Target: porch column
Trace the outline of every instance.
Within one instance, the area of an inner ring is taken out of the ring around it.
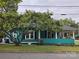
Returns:
[[[13,37],[15,36],[14,32],[12,33]]]
[[[57,40],[57,32],[55,32],[55,37]]]
[[[40,31],[39,29],[38,38],[39,40],[40,38]]]
[[[26,40],[26,36],[25,34],[25,38]]]
[[[75,32],[73,30],[73,39],[75,39]]]
[[[29,39],[31,39],[31,33],[29,33]]]
[[[33,31],[33,39],[35,39],[35,31]]]
[[[2,42],[2,44],[5,44],[5,39],[3,37]]]
[[[63,34],[63,38],[65,38],[64,35],[64,31]]]

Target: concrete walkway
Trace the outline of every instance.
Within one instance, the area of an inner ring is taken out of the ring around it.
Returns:
[[[79,54],[73,53],[64,53],[58,54],[60,53],[56,54],[58,53],[0,53],[0,59],[79,59]]]

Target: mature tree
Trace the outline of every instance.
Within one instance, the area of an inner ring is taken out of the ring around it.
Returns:
[[[65,18],[67,19],[60,19],[60,24],[65,25],[66,25],[77,28],[78,26],[78,25],[75,21],[70,18],[71,19]]]
[[[3,12],[14,11],[16,12],[18,8],[18,3],[22,2],[20,1],[22,0],[0,0],[0,12]]]
[[[22,0],[0,0],[0,31],[2,31],[6,33],[8,35],[11,40],[13,40],[13,41],[17,46],[18,41],[17,43],[16,41],[12,35],[11,34],[10,35],[8,31],[12,30],[14,28],[18,27],[18,20],[20,19],[20,15],[17,13],[18,5],[18,3]]]
[[[20,26],[26,27],[30,29],[34,29],[33,28],[37,30],[40,30],[38,29],[43,30],[42,26],[43,28],[45,23],[46,23],[48,15],[47,15],[44,13],[37,12],[31,11],[25,11],[27,12],[23,14],[20,21],[18,22],[20,22]],[[44,29],[45,29],[45,28],[44,27]]]
[[[24,16],[22,16],[20,21],[18,22],[20,22],[20,26],[23,27],[27,28],[29,30],[35,30],[39,32],[39,37],[40,35],[40,31],[49,30],[53,29],[52,28],[52,26],[54,22],[53,18],[51,18],[51,16],[52,14],[48,12],[42,12],[44,13],[31,11],[25,11],[27,12],[22,15]],[[40,37],[39,38],[40,40]]]

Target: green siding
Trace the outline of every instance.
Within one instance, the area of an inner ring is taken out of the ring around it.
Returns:
[[[74,40],[72,39],[56,39],[53,38],[49,39],[42,39],[42,43],[45,44],[63,44],[70,45],[74,44]]]

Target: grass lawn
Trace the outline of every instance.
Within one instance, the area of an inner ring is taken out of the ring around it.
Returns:
[[[48,53],[55,52],[79,52],[79,46],[60,46],[46,45],[30,45],[29,47],[29,45],[15,46],[11,44],[8,44],[4,45],[0,45],[0,52],[42,52],[40,53],[44,52],[42,53],[46,52],[50,52]]]

